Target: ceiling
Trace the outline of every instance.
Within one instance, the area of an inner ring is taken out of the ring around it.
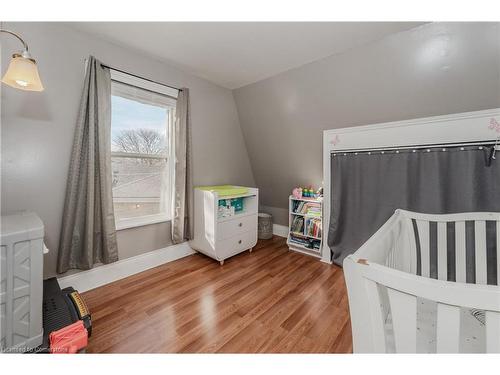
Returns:
[[[300,22],[241,23],[237,22],[201,22],[79,22],[68,24],[81,31],[92,34],[120,45],[140,51],[162,60],[187,72],[206,79],[226,88],[235,89],[275,75],[285,71],[381,38],[387,35],[412,28],[422,24],[418,22],[326,22],[322,23]]]

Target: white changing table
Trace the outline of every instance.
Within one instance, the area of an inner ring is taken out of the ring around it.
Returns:
[[[243,194],[231,195],[219,195],[218,190],[210,190],[199,188],[195,188],[194,193],[194,239],[190,242],[190,246],[194,249],[212,258],[218,260],[222,266],[225,259],[247,250],[251,250],[257,244],[258,200],[258,188],[246,188],[247,192]],[[243,198],[243,210],[228,217],[218,217],[218,205],[220,199],[231,199],[234,198]]]

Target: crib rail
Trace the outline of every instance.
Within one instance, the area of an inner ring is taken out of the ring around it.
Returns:
[[[348,290],[355,352],[417,352],[417,305],[423,298],[437,305],[436,324],[436,352],[460,352],[461,313],[466,309],[477,309],[485,312],[485,351],[500,353],[500,242],[500,213],[473,213],[442,215],[430,215],[399,210],[355,253],[344,260],[344,269]],[[386,324],[390,315],[394,348],[388,346]]]
[[[369,298],[369,308],[374,326],[384,327],[385,321],[385,314],[380,287],[386,287],[387,291],[392,319],[396,352],[416,352],[417,297],[437,302],[437,352],[459,352],[460,314],[460,308],[474,308],[486,311],[486,352],[500,353],[500,292],[497,286],[466,284],[437,280],[417,276],[373,263],[360,266],[361,272]],[[385,333],[383,329],[378,328],[373,341],[377,352],[387,352]]]

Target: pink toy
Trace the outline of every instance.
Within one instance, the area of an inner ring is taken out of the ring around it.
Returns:
[[[335,135],[335,136],[330,142],[331,144],[335,146],[340,143],[340,140],[339,135]]]
[[[302,189],[300,188],[294,188],[292,192],[293,197],[298,199],[302,198]]]
[[[489,126],[489,129],[494,130],[496,130],[496,132],[500,132],[500,124],[495,118],[491,118]]]

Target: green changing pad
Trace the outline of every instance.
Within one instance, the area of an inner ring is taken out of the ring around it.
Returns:
[[[198,189],[208,191],[212,191],[217,192],[219,196],[232,196],[243,195],[248,193],[248,189],[249,188],[230,185],[220,185],[216,186],[201,186],[197,187]]]

